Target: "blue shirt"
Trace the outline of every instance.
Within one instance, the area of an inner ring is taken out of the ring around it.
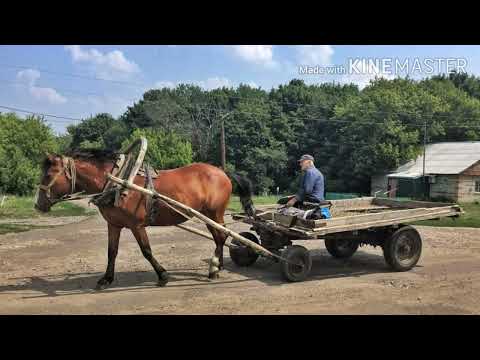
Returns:
[[[301,186],[298,193],[296,195],[297,200],[301,201],[305,201],[305,196],[308,195],[318,200],[319,201],[324,200],[324,178],[322,174],[318,169],[312,166],[305,170],[303,177],[301,181]]]

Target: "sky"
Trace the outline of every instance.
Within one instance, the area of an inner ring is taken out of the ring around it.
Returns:
[[[58,116],[45,118],[56,133],[63,133],[69,124],[78,123],[81,119],[103,112],[108,112],[116,117],[123,113],[149,89],[175,86],[180,83],[193,83],[207,90],[222,87],[236,87],[241,83],[267,90],[290,81],[295,78],[302,79],[309,84],[317,84],[326,82],[353,83],[363,88],[376,76],[390,79],[407,76],[416,79],[457,70],[480,76],[480,46],[420,46],[302,45],[293,46],[281,45],[137,45],[121,46],[81,45],[23,46],[0,46],[0,112],[9,112],[4,107],[16,109],[19,115],[26,116],[21,110]],[[331,68],[330,74],[324,72]]]

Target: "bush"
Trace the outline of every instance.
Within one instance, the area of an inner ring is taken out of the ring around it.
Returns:
[[[43,119],[36,117],[30,117],[26,119],[22,119],[14,114],[0,114],[0,192],[4,192],[21,195],[31,194],[35,188],[39,181],[40,171],[40,165],[46,153],[55,152],[57,149],[55,138],[50,128],[44,123]]]

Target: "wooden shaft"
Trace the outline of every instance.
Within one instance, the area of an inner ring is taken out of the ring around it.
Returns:
[[[132,169],[131,170],[130,174],[128,174],[128,180],[129,182],[133,182],[143,162],[146,152],[148,143],[147,142],[146,138],[142,137],[141,137],[131,145],[129,147],[126,151],[128,154],[136,145],[140,144],[140,146],[139,153]],[[126,196],[128,192],[128,190],[121,192],[122,196]]]
[[[182,224],[178,224],[174,226],[193,233],[211,240],[213,240],[213,236],[210,234],[201,230],[185,225]],[[228,248],[234,248],[237,246],[225,243],[224,246]]]
[[[198,229],[186,225],[180,224],[178,224],[174,226],[196,234],[209,239],[212,240],[213,240],[213,236],[210,234]]]
[[[267,257],[277,258],[283,261],[290,262],[285,259],[269,251],[252,241],[224,227],[197,211],[183,204],[157,192],[149,190],[127,181],[113,176],[111,174],[107,174],[107,178],[118,184],[151,196],[157,197],[167,202],[184,210],[187,215],[196,217],[220,231],[232,237],[245,245],[250,247]]]

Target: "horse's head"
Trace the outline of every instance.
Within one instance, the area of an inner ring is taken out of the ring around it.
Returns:
[[[51,206],[58,202],[63,196],[72,193],[75,187],[75,165],[72,158],[69,158],[54,154],[48,154],[43,163],[42,176],[38,190],[35,208],[43,212],[47,212],[50,211]]]

